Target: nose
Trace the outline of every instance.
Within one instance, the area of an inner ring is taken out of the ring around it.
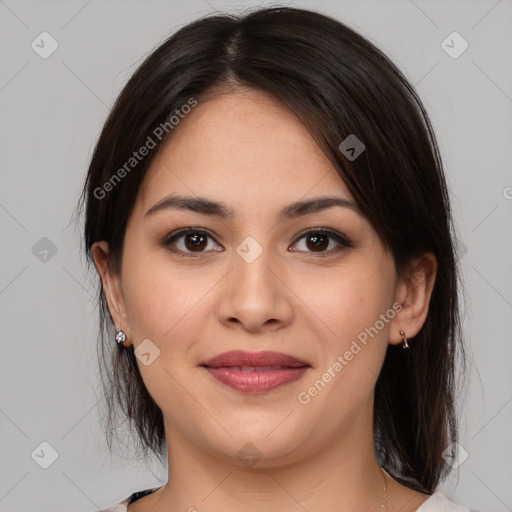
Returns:
[[[252,263],[247,261],[235,252],[233,256],[233,266],[220,284],[220,299],[218,305],[218,311],[219,321],[224,325],[231,328],[238,328],[252,333],[270,331],[281,329],[291,322],[293,315],[292,299],[293,295],[286,283],[286,273],[271,256],[268,250],[264,250]]]

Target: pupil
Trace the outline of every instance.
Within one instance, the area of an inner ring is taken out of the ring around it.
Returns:
[[[187,235],[185,240],[185,244],[187,247],[187,249],[204,249],[206,237],[204,235],[200,234],[191,234]],[[188,242],[191,242],[192,245],[190,247]]]
[[[328,239],[329,238],[324,235],[319,235],[316,234],[308,236],[309,240],[313,242],[313,247],[317,249],[321,248],[325,249],[328,245]],[[327,241],[327,245],[326,246],[325,241]]]

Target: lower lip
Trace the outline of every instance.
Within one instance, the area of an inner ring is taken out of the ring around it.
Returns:
[[[209,367],[204,368],[216,379],[220,382],[236,390],[246,392],[263,392],[270,391],[288,383],[298,380],[305,372],[309,367],[292,368],[266,371],[246,371],[234,370],[229,367],[221,367],[217,368]]]

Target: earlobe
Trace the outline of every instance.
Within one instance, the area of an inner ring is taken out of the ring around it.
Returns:
[[[99,241],[92,245],[91,250],[96,268],[102,282],[103,289],[106,297],[111,317],[116,328],[123,328],[126,333],[128,325],[126,318],[124,303],[121,288],[120,277],[117,273],[113,272],[109,263],[109,249],[107,241]]]
[[[396,291],[396,299],[403,307],[391,322],[391,331],[389,337],[389,344],[395,344],[404,343],[404,348],[408,342],[403,339],[410,339],[417,335],[426,320],[437,273],[437,261],[433,253],[428,252],[414,259],[411,263],[411,269],[405,277],[399,281]]]

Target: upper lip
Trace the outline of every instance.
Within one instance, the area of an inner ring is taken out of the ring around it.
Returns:
[[[310,366],[308,363],[288,354],[270,351],[254,352],[247,352],[236,350],[222,353],[199,364],[202,366],[217,367],[248,366],[252,367],[277,365],[279,366],[296,368],[301,367]]]

